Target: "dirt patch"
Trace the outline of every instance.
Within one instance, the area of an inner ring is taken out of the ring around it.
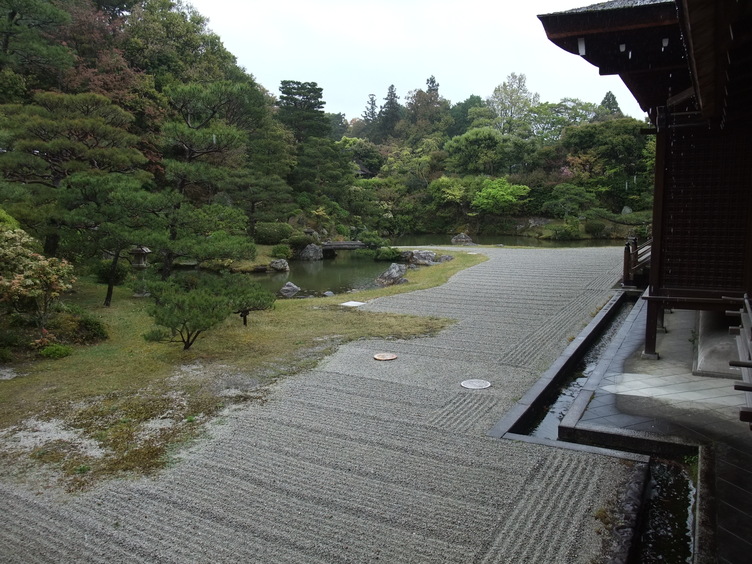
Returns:
[[[70,449],[78,452],[87,457],[100,458],[104,456],[105,452],[96,441],[85,436],[81,430],[72,428],[66,425],[64,421],[58,419],[42,420],[35,418],[24,420],[21,425],[0,431],[0,452],[7,452],[12,451],[30,454],[43,448],[47,445],[64,443],[68,445]]]
[[[0,367],[0,380],[10,380],[15,378],[19,375],[13,368],[7,367]]]

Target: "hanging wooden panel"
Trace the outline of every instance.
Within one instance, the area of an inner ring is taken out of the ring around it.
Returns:
[[[752,159],[748,137],[741,132],[712,132],[706,129],[677,128],[668,132],[669,144],[667,148],[662,210],[660,285],[662,290],[680,290],[684,294],[710,295],[742,292],[749,283],[746,265],[750,260],[750,220],[752,216]]]

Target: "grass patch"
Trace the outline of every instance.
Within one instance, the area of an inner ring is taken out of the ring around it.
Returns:
[[[57,421],[66,432],[59,436],[53,434],[24,453],[0,448],[4,464],[15,464],[20,458],[56,468],[67,489],[84,488],[104,477],[126,473],[145,474],[163,468],[178,444],[197,436],[204,423],[229,403],[265,401],[265,390],[274,380],[310,367],[342,343],[364,338],[407,338],[435,334],[451,322],[445,319],[366,312],[338,305],[349,299],[364,300],[438,286],[458,271],[486,260],[484,256],[455,253],[456,260],[407,272],[408,284],[325,298],[276,301],[274,309],[250,314],[247,328],[233,315],[219,327],[207,333],[187,352],[180,345],[146,341],[142,335],[154,327],[146,311],[150,301],[132,297],[130,290],[117,286],[111,308],[101,307],[105,287],[90,280],[81,280],[65,302],[82,309],[106,327],[109,338],[97,344],[76,347],[74,355],[52,359],[38,359],[17,366],[18,378],[0,381],[0,429],[33,430],[30,421]]]

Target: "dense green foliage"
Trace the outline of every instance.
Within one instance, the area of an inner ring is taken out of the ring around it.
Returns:
[[[182,342],[184,350],[188,350],[195,342],[201,334],[222,322],[232,313],[239,314],[243,320],[243,324],[247,326],[247,317],[251,311],[259,311],[271,308],[276,298],[273,294],[260,288],[258,284],[249,281],[243,274],[221,276],[193,274],[173,277],[167,281],[154,281],[147,286],[156,299],[149,311],[156,325],[169,329],[170,338]]]
[[[40,262],[65,260],[79,268],[87,265],[109,283],[104,305],[109,305],[124,268],[132,266],[134,247],[148,247],[150,266],[167,285],[180,263],[255,258],[255,242],[298,249],[315,240],[305,233],[317,232],[322,238],[364,239],[372,249],[384,246],[389,236],[422,232],[499,232],[515,228],[510,216],[542,216],[566,222],[548,233],[554,237],[604,236],[598,223],[619,216],[625,206],[637,212],[651,208],[651,144],[639,131],[643,123],[623,116],[610,91],[599,104],[568,98],[548,103],[527,88],[525,74],[512,73],[490,93],[453,102],[444,98],[434,75],[422,87],[401,95],[389,84],[383,98],[369,93],[362,115],[348,121],[343,114],[326,112],[325,91],[314,82],[283,80],[276,98],[241,66],[207,25],[207,19],[182,0],[0,0],[0,193],[2,230],[22,229],[40,242]],[[212,315],[219,309],[174,298],[173,311],[194,306]],[[592,221],[585,231],[578,222],[587,216]],[[188,341],[209,322],[189,331]]]

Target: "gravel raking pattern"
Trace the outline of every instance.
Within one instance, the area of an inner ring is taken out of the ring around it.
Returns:
[[[500,403],[498,399],[490,395],[483,396],[472,392],[459,393],[444,406],[429,418],[428,423],[449,431],[462,432],[468,432],[474,429],[480,432],[488,429],[489,414],[494,422],[499,418],[492,415]]]
[[[530,443],[496,440],[485,433],[540,375],[539,365],[551,362],[609,295],[608,289],[616,282],[621,248],[537,250],[485,249],[491,260],[459,274],[441,288],[380,299],[366,305],[364,309],[452,317],[459,322],[435,337],[410,340],[368,340],[345,345],[313,370],[275,383],[266,403],[231,409],[209,427],[208,436],[183,452],[179,461],[153,478],[114,480],[77,495],[21,486],[8,479],[0,481],[0,562],[248,563],[415,563],[598,562],[602,544],[594,512],[613,503],[631,473],[627,464],[609,457]],[[493,384],[487,390],[465,390],[458,385],[467,378],[485,378]],[[396,361],[377,362],[372,355],[385,351],[397,353]]]

